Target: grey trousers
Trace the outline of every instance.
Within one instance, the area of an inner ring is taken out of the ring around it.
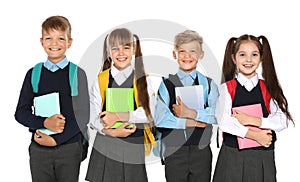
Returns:
[[[80,164],[81,164],[82,145],[78,142],[63,145],[55,147],[45,147],[41,146],[32,141],[29,147],[30,163],[31,174],[33,182],[77,182],[79,177]]]
[[[193,145],[188,146],[181,146],[180,148],[172,147],[166,147],[165,170],[165,175],[167,182],[210,182],[211,177],[212,163],[212,154],[211,149],[209,145],[204,148],[200,148],[199,146]]]

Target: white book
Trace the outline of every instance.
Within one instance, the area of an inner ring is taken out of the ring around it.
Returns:
[[[53,93],[52,93],[40,96],[34,98],[33,103],[34,101],[34,112],[36,116],[49,117],[50,117],[55,114],[60,114],[60,106],[59,97],[59,93],[55,92]],[[54,134],[58,133],[45,128],[42,128],[38,130],[48,135]]]
[[[203,86],[201,85],[194,85],[194,86],[176,87],[175,86],[175,91],[176,97],[179,96],[184,104],[188,107],[192,109],[204,109],[204,101]],[[176,102],[177,104],[177,99]]]

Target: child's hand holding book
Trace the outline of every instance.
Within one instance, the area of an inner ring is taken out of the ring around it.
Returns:
[[[189,118],[194,119],[197,115],[197,114],[196,110],[192,109],[188,107],[184,104],[179,96],[176,97],[177,101],[178,104],[174,104],[172,105],[173,107],[173,111],[176,117],[185,118]]]

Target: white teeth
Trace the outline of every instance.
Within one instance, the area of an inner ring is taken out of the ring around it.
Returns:
[[[121,61],[125,61],[127,59],[125,58],[117,58],[117,60]]]

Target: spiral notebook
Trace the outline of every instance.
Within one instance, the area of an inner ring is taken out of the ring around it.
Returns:
[[[112,112],[124,112],[133,111],[134,109],[134,97],[133,88],[107,88],[106,91],[106,110]],[[123,122],[122,121],[118,121],[110,128],[116,128],[123,124]],[[133,124],[131,124],[126,127],[127,128],[132,128],[133,126]]]
[[[249,115],[257,117],[263,117],[262,109],[261,104],[251,104],[253,105],[248,105],[236,107],[232,108],[232,111],[235,112],[235,110],[238,110]],[[251,139],[239,137],[238,135],[237,139],[238,141],[238,145],[239,149],[251,148],[256,147],[260,147],[261,145],[256,141]],[[261,130],[261,129],[255,126],[249,126],[249,125],[245,127],[247,127],[250,129],[257,131]]]
[[[59,97],[59,93],[57,92],[53,92],[55,93],[46,94],[41,96],[35,97],[33,101],[34,103],[34,114],[37,116],[46,117],[50,117],[55,114],[60,114],[60,108]],[[39,131],[45,134],[50,135],[58,133],[48,129],[44,128],[40,128]]]

